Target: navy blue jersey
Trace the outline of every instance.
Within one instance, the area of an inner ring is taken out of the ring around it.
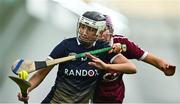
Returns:
[[[88,62],[92,60],[85,58],[80,58],[82,59],[78,59],[71,61],[59,64],[57,76],[54,87],[53,87],[47,98],[43,101],[47,103],[50,102],[55,103],[66,102],[64,103],[72,102],[70,103],[75,102],[85,103],[89,102],[89,99],[91,99],[94,92],[94,87],[95,89],[96,84],[101,72],[101,70],[99,70],[92,66],[88,65]],[[54,59],[70,55],[76,54],[93,50],[100,49],[108,46],[109,45],[101,41],[97,41],[95,45],[91,48],[88,49],[79,44],[77,38],[71,38],[69,39],[63,40],[62,42],[55,47],[49,56]],[[101,53],[103,54],[99,54],[98,57],[105,62],[108,62],[115,56],[112,54],[107,55],[107,53]]]

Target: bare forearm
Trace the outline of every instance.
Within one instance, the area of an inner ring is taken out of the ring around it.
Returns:
[[[136,73],[136,66],[134,64],[130,63],[123,63],[119,64],[106,64],[106,66],[105,70],[110,70],[117,71],[121,73],[131,74]]]
[[[118,54],[114,60],[113,59],[113,64],[106,64],[107,68],[106,66],[106,70],[112,70],[117,71],[121,73],[131,74],[136,73],[136,67],[131,61],[126,58],[121,54]]]
[[[150,53],[148,53],[148,55],[146,57],[143,61],[154,66],[155,67],[163,71],[162,68],[163,67],[161,63],[164,63],[164,61],[160,58]]]
[[[44,79],[53,67],[54,66],[52,66],[47,68],[41,69],[32,76],[29,81],[31,84],[31,86],[28,90],[28,92],[30,92],[38,86]]]
[[[160,58],[159,58],[154,55],[148,53],[148,54],[143,61],[150,64],[154,66],[163,72],[165,72],[163,73],[167,76],[171,76],[175,74],[175,72],[176,66],[174,65],[172,65],[168,63],[164,60]]]
[[[112,60],[112,63],[114,64],[107,64],[98,58],[97,58],[94,56],[90,54],[86,54],[87,57],[93,60],[91,61],[93,62],[89,62],[88,64],[94,66],[99,69],[106,70],[111,70],[116,71],[121,73],[125,73],[129,74],[136,73],[136,66],[132,63],[126,58],[121,54],[119,54],[114,57],[116,59]]]

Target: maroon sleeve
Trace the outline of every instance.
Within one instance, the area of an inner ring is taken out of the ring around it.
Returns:
[[[117,43],[126,44],[127,48],[127,51],[126,52],[122,52],[122,53],[126,58],[131,59],[138,59],[139,60],[145,53],[146,52],[139,47],[133,42],[129,40],[127,40],[129,39],[121,35],[114,35],[113,38],[114,43]]]

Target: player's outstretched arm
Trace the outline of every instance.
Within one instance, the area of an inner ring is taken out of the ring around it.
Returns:
[[[28,92],[30,92],[40,84],[51,70],[54,66],[50,66],[46,68],[44,68],[39,70],[34,74],[33,75],[30,79],[29,81],[31,84],[31,86],[28,90]]]
[[[168,76],[173,76],[175,72],[176,66],[170,64],[164,60],[150,53],[148,53],[148,54],[144,59],[143,61],[152,65],[164,72],[165,75]]]
[[[31,85],[32,86],[28,88],[28,92],[26,93],[29,93],[39,85],[44,79],[54,66],[49,66],[49,67],[41,69],[34,73],[30,79],[29,80],[29,81]],[[29,100],[29,96],[25,97],[23,97],[21,93],[17,93],[19,94],[17,96],[19,101],[27,102]]]
[[[96,57],[90,54],[87,54],[85,55],[93,61],[88,63],[88,64],[96,67],[99,69],[108,70],[116,71],[122,73],[131,74],[136,73],[136,66],[132,63],[126,58],[122,55],[120,54],[117,55],[113,61],[113,64],[108,64],[103,62],[103,61]]]

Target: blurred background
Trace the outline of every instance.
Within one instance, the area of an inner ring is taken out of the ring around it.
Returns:
[[[169,62],[177,66],[176,74],[171,77],[167,77],[161,72],[154,67],[134,59],[133,62],[137,65],[138,73],[134,75],[125,75],[124,78],[126,89],[125,103],[180,103],[180,94],[178,90],[180,87],[180,71],[178,70],[180,66],[180,45],[180,0],[0,0],[0,103],[19,103],[16,96],[19,90],[18,86],[8,78],[9,74],[15,76],[10,69],[11,65],[16,59],[21,58],[36,60],[44,60],[55,46],[64,39],[67,38],[76,36],[76,30],[77,20],[80,15],[86,11],[93,10],[101,12],[110,15],[113,20],[113,23],[115,27],[115,33],[125,35],[145,50],[165,59]],[[48,93],[55,80],[57,70],[56,66],[41,84],[41,85],[34,90],[30,95],[29,103],[40,103]]]

